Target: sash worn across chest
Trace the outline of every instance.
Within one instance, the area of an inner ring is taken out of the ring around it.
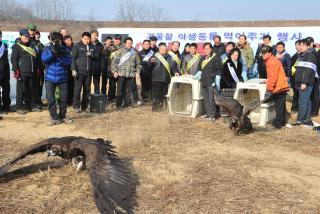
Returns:
[[[17,43],[21,48],[32,56],[36,58],[36,52],[33,48],[25,46],[19,43]]]
[[[170,78],[171,78],[170,65],[167,61],[160,53],[157,53],[156,52],[155,57],[159,59],[162,64],[163,64],[166,69],[167,73],[168,73]]]
[[[314,72],[315,70],[315,75],[318,79],[319,77],[317,71],[317,67],[314,63],[303,61],[297,61],[295,66],[302,67],[304,67],[312,69]]]
[[[132,56],[135,52],[133,48],[132,49],[120,58],[119,65],[117,66],[120,66]]]
[[[0,59],[2,57],[5,51],[5,45],[3,41],[0,47]]]
[[[179,66],[180,68],[181,64],[181,60],[179,58],[174,52],[170,51],[168,53]]]
[[[147,61],[153,56],[154,52],[153,50],[150,50],[147,55],[143,58],[143,61]]]
[[[200,57],[200,54],[195,54],[197,55],[194,55],[192,59],[188,62],[187,66],[187,70],[189,70],[196,62]]]
[[[207,64],[217,55],[215,54],[212,55],[212,56],[207,59],[203,61],[202,60],[201,67],[203,70]]]
[[[238,83],[240,82],[234,69],[230,64],[231,63],[227,63],[230,73],[235,82]]]

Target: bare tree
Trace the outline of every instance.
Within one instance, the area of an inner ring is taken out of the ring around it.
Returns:
[[[53,1],[49,0],[33,0],[33,6],[34,4],[33,10],[33,14],[34,12],[35,16],[41,19],[48,20],[71,20],[73,16],[72,5],[71,1],[69,0],[57,0]]]
[[[18,3],[14,0],[0,0],[0,14],[3,16],[5,16],[19,18],[24,19],[33,17],[32,16],[32,11],[31,11],[23,6],[23,5]]]
[[[164,20],[164,10],[163,8],[159,8],[153,5],[147,5],[143,4],[143,5],[138,3],[134,0],[121,0],[118,5],[118,9],[116,19],[119,21],[132,23],[133,22],[159,22]]]

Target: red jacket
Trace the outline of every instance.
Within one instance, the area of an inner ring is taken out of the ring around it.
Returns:
[[[272,93],[277,93],[287,91],[289,91],[289,87],[287,78],[282,65],[281,61],[276,58],[275,56],[271,55],[265,62],[267,73],[267,90]]]

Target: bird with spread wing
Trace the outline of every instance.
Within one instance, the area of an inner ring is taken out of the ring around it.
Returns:
[[[16,157],[10,160],[0,167],[0,177],[4,175],[15,163],[29,155],[43,152],[47,152],[49,156],[58,156],[70,161],[77,166],[77,170],[85,167],[88,171],[93,188],[93,192],[96,205],[99,211],[104,214],[125,213],[131,213],[134,205],[134,201],[133,194],[135,190],[135,185],[133,185],[132,178],[130,170],[122,160],[117,155],[110,141],[106,141],[102,139],[90,139],[79,137],[73,137],[54,138],[49,138],[31,146],[23,151]]]
[[[269,101],[271,97],[268,97],[261,101],[258,101],[254,102],[246,108],[242,105],[237,100],[230,97],[226,97],[222,96],[220,92],[218,92],[214,86],[214,101],[218,106],[222,107],[227,111],[228,115],[230,118],[230,129],[236,134],[246,134],[250,133],[254,130],[250,119],[248,116],[253,110],[257,108],[262,104]]]

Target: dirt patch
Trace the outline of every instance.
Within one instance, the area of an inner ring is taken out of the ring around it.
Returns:
[[[251,135],[235,137],[228,129],[228,125],[221,120],[213,124],[203,120],[177,117],[171,117],[166,113],[151,113],[149,106],[118,112],[108,112],[102,115],[69,113],[75,120],[74,124],[47,127],[48,112],[32,113],[22,116],[8,114],[0,124],[0,164],[25,147],[48,137],[74,135],[95,138],[100,137],[112,140],[121,157],[131,159],[140,183],[137,188],[138,204],[134,213],[152,214],[157,213],[287,213],[320,213],[320,140],[318,134],[307,128],[297,127],[274,132],[267,129],[260,129]],[[0,213],[97,213],[92,195],[90,182],[86,171],[78,173],[69,165],[57,158],[47,158],[43,153],[22,160],[10,173],[0,179]]]

